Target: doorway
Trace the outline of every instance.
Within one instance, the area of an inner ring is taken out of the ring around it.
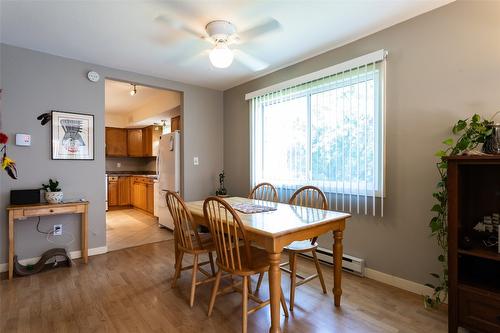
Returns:
[[[105,103],[106,199],[106,232],[108,251],[116,250],[151,243],[173,239],[173,225],[164,221],[171,221],[162,190],[159,185],[166,175],[172,173],[181,179],[181,168],[161,168],[161,174],[158,165],[163,161],[162,165],[173,164],[165,163],[165,159],[180,159],[180,134],[182,119],[182,92],[146,86],[136,83],[105,79]],[[176,136],[178,140],[178,155],[161,153],[161,140]]]

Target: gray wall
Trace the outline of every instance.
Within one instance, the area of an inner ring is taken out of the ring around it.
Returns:
[[[227,174],[226,186],[231,194],[246,195],[249,190],[249,105],[244,99],[244,94],[276,83],[324,68],[385,47],[389,52],[387,67],[387,195],[385,203],[385,216],[381,218],[355,216],[349,221],[345,236],[345,252],[366,259],[368,267],[421,283],[429,282],[428,272],[439,270],[437,263],[438,250],[434,239],[430,239],[427,225],[431,215],[429,209],[433,203],[431,194],[438,179],[433,153],[441,146],[441,141],[449,135],[451,125],[457,120],[478,113],[488,118],[500,108],[500,21],[498,17],[500,2],[472,2],[459,1],[422,15],[362,39],[231,89],[224,92],[224,168]],[[322,246],[331,246],[330,236],[323,236],[320,241]]]
[[[9,134],[11,141],[14,133],[28,133],[32,135],[32,147],[17,147],[11,144],[8,149],[9,155],[17,161],[19,180],[11,180],[2,172],[0,178],[0,211],[4,212],[9,200],[10,189],[37,188],[50,177],[60,179],[66,198],[84,197],[90,200],[89,233],[89,248],[100,247],[106,245],[105,228],[105,201],[104,110],[104,78],[111,78],[180,91],[184,94],[183,116],[184,170],[184,195],[187,200],[201,199],[215,190],[218,174],[222,168],[222,92],[85,63],[8,45],[0,44],[0,71],[2,90],[1,130]],[[95,161],[51,161],[50,156],[50,126],[42,127],[35,117],[53,109],[95,114]],[[16,222],[16,253],[22,258],[37,256],[44,250],[54,246],[35,230],[35,219]],[[77,216],[42,218],[42,228],[47,228],[58,222],[63,223],[63,230],[73,233],[76,239],[69,249],[79,249],[78,240]],[[6,262],[7,223],[4,214],[0,221],[0,263]],[[85,76],[90,69],[100,73],[102,79],[97,83],[91,83]],[[200,164],[197,168],[192,163],[193,156],[199,156]]]

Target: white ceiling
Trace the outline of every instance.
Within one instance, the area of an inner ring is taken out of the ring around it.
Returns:
[[[5,43],[106,66],[150,75],[197,85],[223,90],[357,39],[453,1],[451,0],[316,0],[289,1],[285,0],[263,1],[211,0],[183,1],[6,1],[0,0],[0,40]],[[242,50],[269,63],[269,67],[259,72],[253,72],[236,61],[229,69],[216,69],[211,66],[207,56],[201,52],[209,46],[206,42],[197,39],[186,33],[158,26],[154,19],[159,15],[167,15],[183,22],[200,31],[210,20],[223,19],[233,22],[240,31],[245,30],[268,18],[273,18],[281,24],[281,30],[263,36],[237,46]]]
[[[136,94],[131,97],[130,92],[133,88],[131,83],[112,80],[105,80],[105,120],[107,126],[116,127],[143,127],[169,119],[180,114],[181,110],[181,93],[172,91],[144,86],[140,85],[136,85]]]
[[[136,89],[137,93],[133,96],[130,95],[130,91],[134,89],[131,83],[111,80],[105,80],[105,112],[118,113],[130,113],[147,106],[152,101],[158,101],[165,106],[162,111],[166,111],[172,108],[180,105],[180,93],[172,91],[138,85],[136,85]]]

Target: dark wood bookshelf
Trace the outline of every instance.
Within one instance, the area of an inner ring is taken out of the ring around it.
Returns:
[[[475,248],[466,250],[462,249],[458,249],[458,253],[460,254],[478,257],[491,260],[500,261],[500,255],[497,251],[496,247],[492,248]]]
[[[460,326],[474,332],[495,333],[500,332],[500,255],[498,251],[498,246],[488,247],[481,241],[493,234],[477,232],[473,229],[476,224],[483,220],[484,216],[490,216],[494,213],[500,213],[500,156],[492,155],[472,155],[470,156],[457,156],[448,158],[448,251],[449,273],[449,332],[456,333]]]

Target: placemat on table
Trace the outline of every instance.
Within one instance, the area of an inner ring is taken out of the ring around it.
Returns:
[[[231,206],[236,210],[245,214],[250,214],[266,212],[277,210],[277,208],[273,207],[259,205],[248,203],[238,203],[240,204],[235,204]]]

